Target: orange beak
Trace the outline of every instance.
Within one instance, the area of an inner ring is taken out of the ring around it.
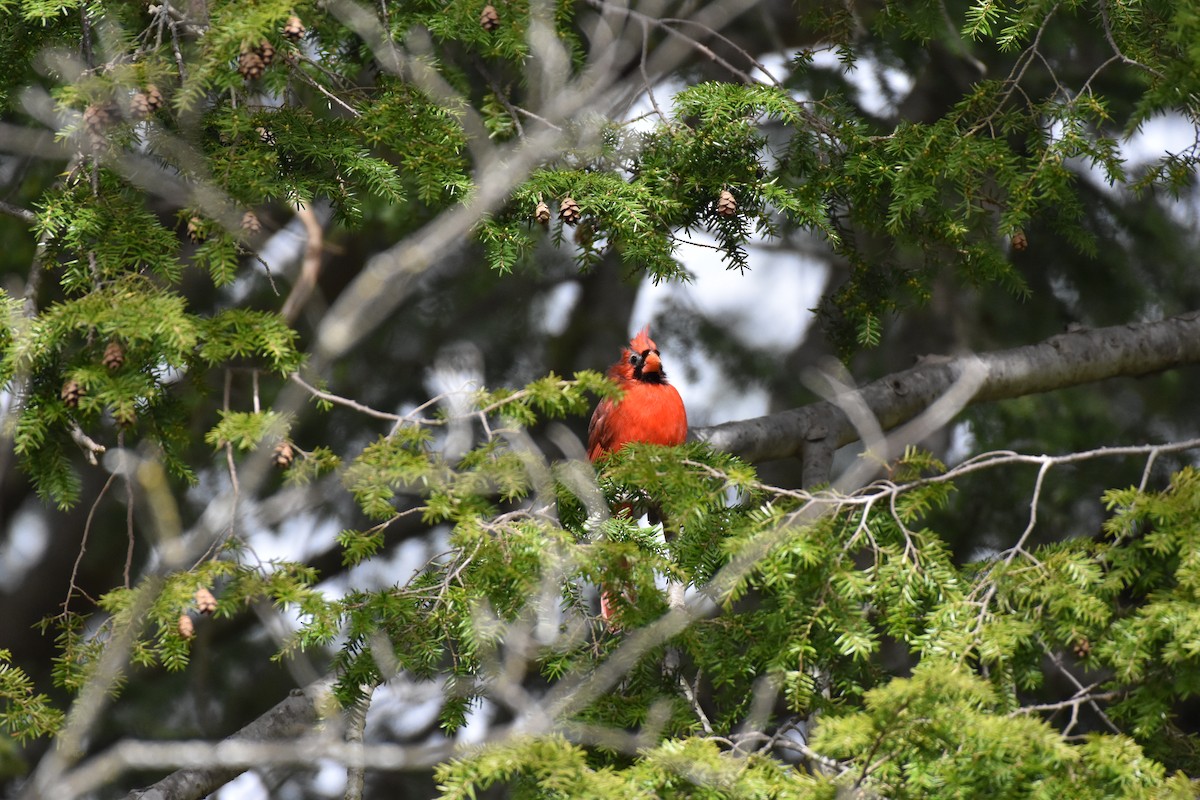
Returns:
[[[643,368],[643,372],[661,372],[662,364],[659,355],[653,352],[649,352],[646,356]]]

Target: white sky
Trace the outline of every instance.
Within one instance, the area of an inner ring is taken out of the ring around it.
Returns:
[[[825,282],[825,266],[795,253],[766,252],[761,248],[749,248],[751,269],[743,273],[725,268],[718,252],[704,246],[681,246],[679,256],[694,278],[687,284],[643,281],[633,310],[631,336],[645,324],[651,321],[669,299],[677,306],[690,307],[729,323],[729,335],[747,344],[783,353],[796,346],[807,332],[812,316],[808,309],[815,306]],[[724,376],[716,364],[701,353],[690,353],[697,374],[693,377],[685,370],[671,367],[672,353],[664,352],[664,362],[672,383],[677,386],[688,410],[690,425],[705,425],[766,414],[768,397],[762,389],[736,385]]]

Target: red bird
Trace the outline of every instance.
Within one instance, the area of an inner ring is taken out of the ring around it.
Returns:
[[[677,390],[668,383],[656,344],[649,337],[649,329],[647,325],[633,338],[620,359],[608,369],[607,375],[623,391],[619,400],[607,398],[599,403],[591,417],[588,433],[588,457],[593,463],[607,453],[615,452],[631,441],[672,446],[685,442],[688,427],[685,407]],[[601,616],[607,622],[612,616],[611,592],[606,587],[601,588]],[[624,503],[614,511],[630,507]]]
[[[617,384],[623,393],[619,401],[607,398],[599,403],[591,418],[588,433],[588,458],[594,462],[604,454],[617,451],[630,441],[666,445],[679,445],[685,441],[687,433],[686,411],[678,391],[668,383],[657,347],[650,338],[647,325],[633,338],[620,359],[608,369],[607,376]]]

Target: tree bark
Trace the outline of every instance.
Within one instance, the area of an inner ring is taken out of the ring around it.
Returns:
[[[1200,362],[1200,310],[1159,321],[1073,331],[1057,335],[1037,344],[977,355],[927,358],[909,370],[888,375],[858,390],[859,399],[886,432],[917,416],[948,391],[970,363],[982,363],[985,375],[969,404],[1026,396],[1111,378],[1140,376]],[[755,418],[694,429],[691,436],[752,462],[794,457],[819,466],[829,462],[820,455],[860,439],[859,433],[836,399]],[[806,472],[805,483],[821,482],[821,476]]]
[[[311,731],[318,720],[318,703],[329,688],[331,680],[327,677],[315,682],[306,688],[293,690],[285,699],[232,735],[229,739],[254,742],[293,739]],[[205,797],[246,771],[238,767],[226,768],[217,767],[205,769],[179,769],[149,787],[129,793],[127,800],[194,800]]]

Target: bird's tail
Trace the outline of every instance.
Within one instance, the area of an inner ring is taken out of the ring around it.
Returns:
[[[602,584],[600,595],[600,617],[610,629],[615,631],[620,629],[613,622],[615,611],[615,603],[619,594],[631,605],[636,602],[636,593],[632,586],[626,586],[619,591],[609,584]],[[612,516],[617,517],[623,515],[633,519],[636,512],[633,504],[629,502],[615,503],[612,509]],[[620,570],[628,573],[629,565],[628,559],[622,558],[620,562]]]
[[[600,617],[614,631],[620,629],[613,622],[615,611],[615,606],[618,596],[623,598],[628,605],[635,605],[637,600],[637,593],[632,585],[624,585],[619,589],[610,584],[602,584],[600,594]],[[622,558],[620,562],[620,567],[623,572],[627,572],[629,567],[628,559]]]

